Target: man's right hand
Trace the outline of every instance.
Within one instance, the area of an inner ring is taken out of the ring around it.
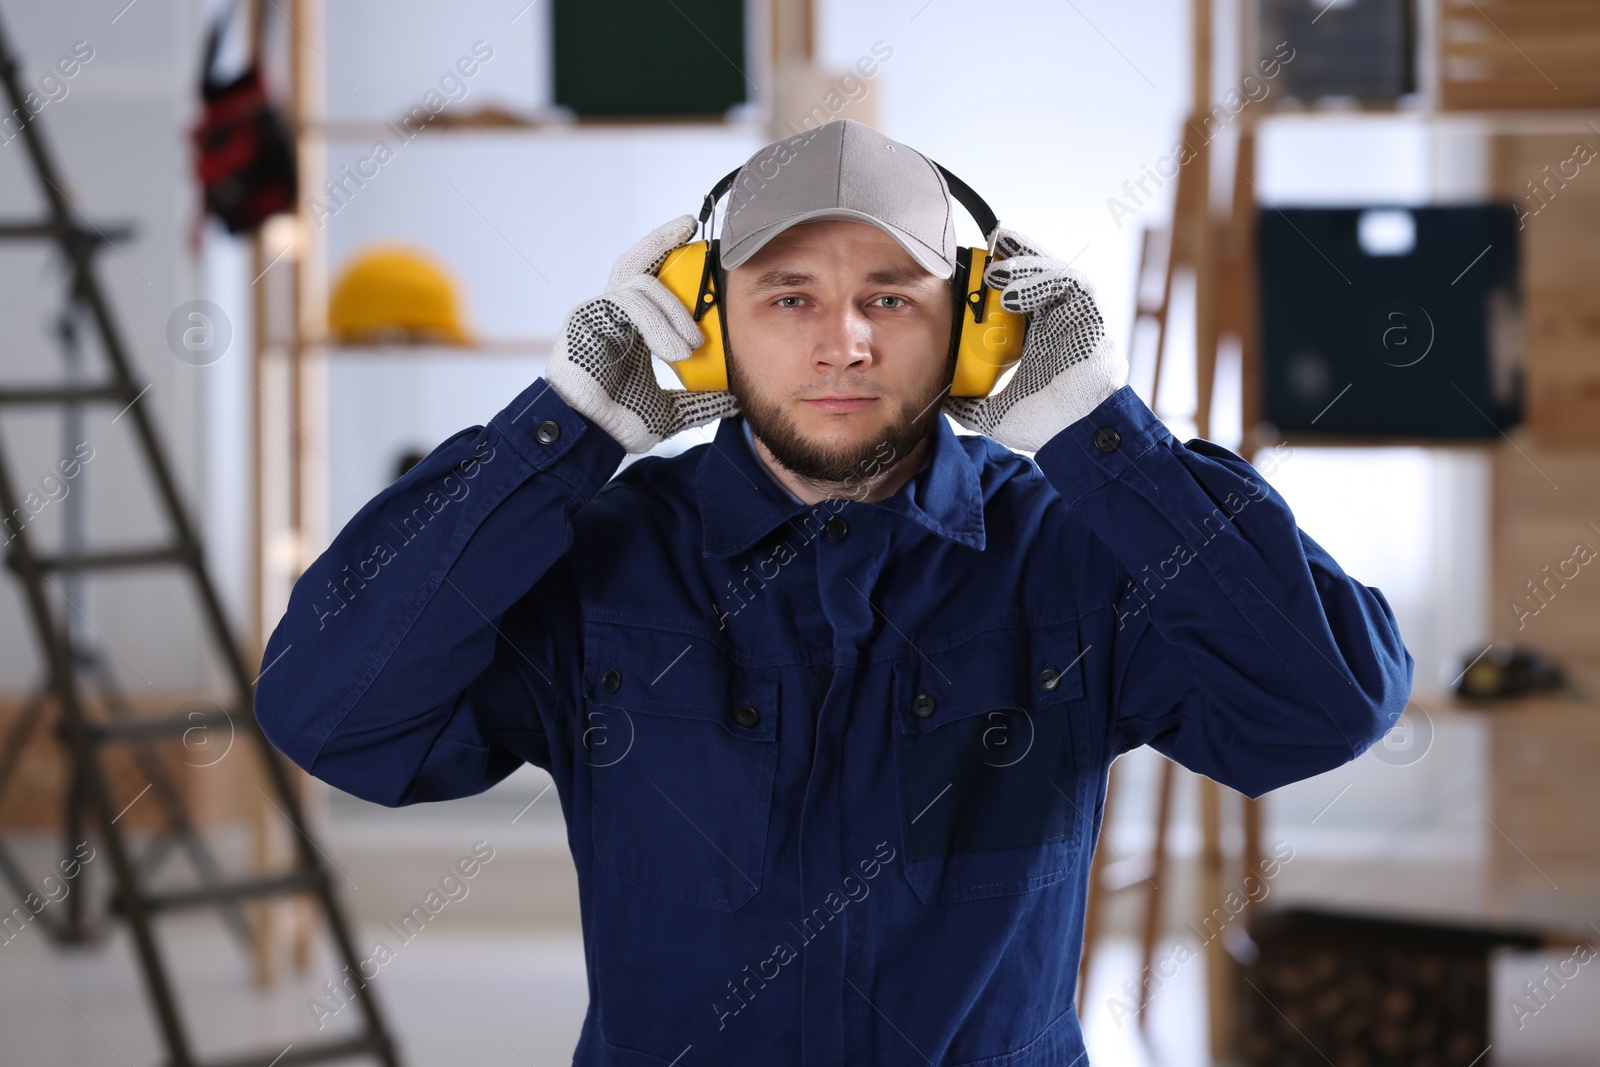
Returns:
[[[658,386],[650,355],[672,362],[688,358],[705,338],[690,312],[655,276],[669,253],[687,242],[696,229],[694,216],[685,214],[654,230],[617,261],[604,295],[581,304],[568,313],[547,367],[546,381],[565,402],[605,430],[630,453],[643,453],[671,435],[738,411],[731,392],[695,392]]]

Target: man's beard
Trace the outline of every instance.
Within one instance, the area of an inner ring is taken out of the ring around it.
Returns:
[[[926,394],[902,405],[893,420],[879,432],[857,444],[831,447],[807,438],[780,405],[757,393],[743,377],[737,360],[730,355],[727,361],[729,387],[752,431],[782,466],[803,480],[816,484],[848,487],[884,473],[935,431],[942,411],[940,403],[952,380],[954,360],[948,360],[943,374],[932,382]]]

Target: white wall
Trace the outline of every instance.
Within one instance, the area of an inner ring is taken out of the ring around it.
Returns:
[[[185,133],[192,109],[197,58],[194,4],[188,0],[144,0],[123,12],[124,0],[72,4],[10,3],[0,12],[21,64],[22,81],[33,86],[81,40],[94,53],[35,120],[53,150],[71,200],[96,224],[132,222],[138,233],[99,255],[98,270],[138,375],[152,386],[139,402],[155,420],[193,511],[205,508],[198,496],[204,469],[206,372],[175,359],[164,340],[168,317],[181,302],[197,295],[198,264],[184,243],[192,209]],[[99,647],[129,689],[192,687],[206,679],[197,601],[176,575],[92,579],[77,606],[106,640]],[[88,439],[95,453],[61,503],[51,503],[30,526],[37,549],[56,549],[64,510],[75,501],[86,505],[90,546],[150,545],[168,533],[154,506],[155,492],[133,450],[130,415],[110,424],[118,408],[96,405],[87,410]],[[61,377],[61,357],[50,332],[64,292],[61,258],[40,245],[0,244],[0,382],[43,381]],[[0,416],[12,477],[22,487],[31,487],[65,455],[61,421],[53,415],[5,411]],[[8,572],[0,581],[0,690],[27,690],[39,680],[37,643],[22,611],[21,589]],[[7,218],[39,217],[44,204],[19,136],[0,147],[0,214]],[[103,367],[97,345],[88,345],[84,361],[93,374]],[[51,593],[54,609],[68,613],[61,597]]]

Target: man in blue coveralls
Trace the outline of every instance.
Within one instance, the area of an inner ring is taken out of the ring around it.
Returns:
[[[957,247],[947,178],[929,159],[861,124],[842,120],[764,148],[743,166],[721,237],[720,303],[730,371],[727,393],[660,388],[650,359],[684,360],[705,338],[654,272],[696,229],[687,215],[653,232],[619,261],[604,295],[570,312],[546,372],[488,423],[460,431],[364,506],[300,579],[267,648],[255,709],[271,741],[306,771],[360,798],[393,806],[479,794],[527,761],[553,775],[578,876],[590,1003],[573,1063],[584,1066],[916,1064],[1061,1067],[1086,1060],[1074,999],[1088,879],[1111,761],[1140,744],[1252,797],[1346,763],[1379,739],[1407,703],[1413,666],[1384,595],[1346,575],[1243,458],[1200,438],[1180,444],[1132,390],[1085,279],[1028,240],[1001,228],[987,276],[1005,307],[1026,315],[1024,355],[1006,387],[988,397],[951,397]],[[625,456],[721,417],[712,442],[617,469]],[[978,433],[956,435],[944,414]]]

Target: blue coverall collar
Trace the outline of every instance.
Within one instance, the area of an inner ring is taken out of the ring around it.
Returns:
[[[721,419],[711,446],[703,454],[694,477],[704,530],[704,556],[727,556],[748,549],[777,526],[813,508],[796,500],[766,471],[746,440],[742,414]],[[929,457],[921,470],[890,498],[867,505],[891,510],[952,541],[981,551],[985,544],[982,493],[975,464],[944,417],[940,418],[930,444]]]

